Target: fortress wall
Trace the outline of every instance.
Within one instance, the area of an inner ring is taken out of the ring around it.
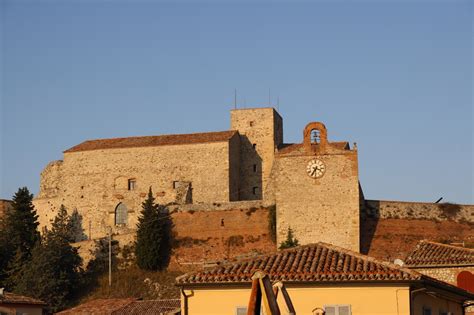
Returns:
[[[276,246],[271,239],[268,227],[268,218],[269,212],[268,207],[252,207],[239,209],[198,211],[179,211],[172,214],[175,236],[175,245],[172,262],[181,265],[193,263],[203,263],[227,259],[246,254],[268,253],[276,250]]]
[[[230,198],[229,183],[229,142],[216,142],[201,144],[177,145],[71,152],[65,153],[63,162],[49,165],[42,173],[40,195],[33,201],[39,213],[41,227],[49,224],[56,214],[60,204],[64,204],[70,212],[76,207],[82,216],[83,224],[87,235],[91,234],[92,239],[106,234],[109,226],[113,227],[114,233],[127,233],[136,226],[138,213],[150,187],[152,187],[157,203],[164,204],[177,201],[177,190],[173,186],[173,181],[191,182],[192,188],[192,199],[194,203],[228,202]],[[115,226],[115,209],[120,202],[125,204],[128,210],[128,226]],[[128,179],[136,179],[135,190],[128,190]]]
[[[389,218],[412,219],[443,220],[453,220],[459,222],[474,222],[474,205],[463,205],[448,203],[437,203],[408,202],[396,201],[372,200],[365,200],[365,204],[363,208],[363,215],[369,217],[386,219]]]
[[[473,247],[474,243],[473,223],[465,222],[462,223],[451,220],[445,220],[394,218],[364,218],[361,222],[361,253],[381,259],[391,261],[398,258],[404,260],[417,244],[421,240],[429,240],[442,243],[464,243]]]
[[[181,210],[173,209],[171,216],[174,225],[173,229],[174,239],[173,252],[170,262],[172,268],[185,268],[195,265],[210,264],[220,260],[233,258],[244,255],[254,255],[260,253],[268,253],[276,251],[276,246],[271,239],[268,228],[268,219],[269,207],[256,207],[237,208],[222,210]],[[84,266],[91,258],[90,252],[94,249],[94,241],[86,240],[75,244],[84,260]],[[115,240],[119,241],[120,247],[135,242],[135,232],[112,236]]]

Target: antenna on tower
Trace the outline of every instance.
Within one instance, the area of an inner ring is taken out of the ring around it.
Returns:
[[[234,92],[234,109],[238,108],[237,107],[237,90],[235,87]]]

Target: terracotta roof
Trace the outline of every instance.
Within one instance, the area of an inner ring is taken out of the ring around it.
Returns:
[[[20,295],[8,292],[4,292],[2,296],[0,296],[0,306],[4,304],[26,304],[43,305],[47,305],[46,303],[38,299],[37,299],[30,297]]]
[[[409,266],[428,266],[451,265],[474,265],[474,249],[472,249],[444,244],[427,241],[426,240],[418,243],[414,250],[408,255],[404,263]]]
[[[115,299],[95,299],[79,305],[73,308],[62,311],[55,314],[66,315],[111,315],[115,311],[119,310],[124,307],[132,303],[137,300],[134,298],[119,298]]]
[[[164,299],[162,300],[152,300],[136,301],[124,307],[117,311],[114,311],[112,315],[153,315],[171,312],[180,308],[180,299]]]
[[[261,270],[268,274],[272,280],[279,280],[291,282],[349,282],[372,281],[406,281],[421,280],[424,276],[417,272],[390,263],[382,262],[370,257],[326,243],[317,243],[280,251],[276,253],[217,267],[207,271],[202,271],[181,276],[176,279],[178,285],[189,284],[234,283],[242,283],[251,282],[251,277],[256,270]]]
[[[228,140],[238,132],[234,130],[229,131],[185,134],[170,135],[150,136],[135,137],[89,140],[81,143],[63,152],[65,153],[92,150],[121,148],[136,147],[161,146],[166,145],[176,145],[191,144],[215,142],[222,142]]]

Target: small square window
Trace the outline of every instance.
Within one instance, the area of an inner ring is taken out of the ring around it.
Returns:
[[[351,315],[351,306],[349,305],[326,305],[324,306],[325,314],[328,315]]]
[[[256,195],[257,195],[258,187],[253,187],[253,194]]]
[[[129,179],[128,182],[128,190],[135,190],[136,188],[136,180],[134,179]]]
[[[253,127],[254,125],[254,121],[250,121],[249,124],[250,127]]]
[[[257,172],[257,164],[253,164],[253,171],[254,173]]]
[[[256,149],[257,144],[253,143],[255,144],[252,145],[254,150]]]

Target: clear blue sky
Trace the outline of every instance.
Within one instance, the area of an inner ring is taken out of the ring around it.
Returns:
[[[472,40],[473,6],[471,1],[394,1],[276,2],[226,2],[91,1],[0,1],[1,39],[1,198],[10,198],[19,186],[28,186],[32,192],[38,193],[40,172],[50,160],[62,159],[62,151],[87,139],[141,135],[228,130],[234,88],[238,88],[239,106],[268,106],[268,88],[276,104],[276,95],[280,96],[280,112],[284,118],[285,142],[302,142],[302,128],[310,121],[323,121],[327,126],[330,140],[357,142],[359,150],[360,178],[366,197],[376,199],[434,201],[443,196],[446,202],[473,203],[473,79]]]

